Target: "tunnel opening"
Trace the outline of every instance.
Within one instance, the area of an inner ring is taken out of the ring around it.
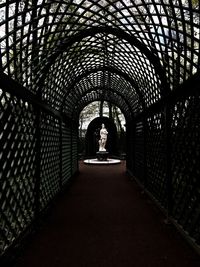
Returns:
[[[106,149],[111,157],[125,158],[126,150],[126,139],[125,118],[121,110],[111,103],[104,101],[97,101],[93,102],[84,108],[80,114],[79,119],[79,154],[80,158],[88,158],[94,157],[99,150],[100,131],[102,123],[104,124],[108,131],[108,138],[107,142]]]

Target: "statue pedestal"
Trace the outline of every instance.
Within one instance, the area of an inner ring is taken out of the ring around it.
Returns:
[[[97,158],[99,161],[103,161],[107,160],[108,156],[109,153],[106,151],[98,151],[96,154]]]

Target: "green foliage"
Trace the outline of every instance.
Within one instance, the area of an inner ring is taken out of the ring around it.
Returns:
[[[193,7],[197,7],[199,4],[199,0],[192,0],[192,5]]]
[[[87,128],[88,125],[90,121],[99,116],[99,111],[101,107],[101,102],[99,101],[95,101],[97,102],[93,102],[84,108],[82,112],[80,113],[79,120],[80,129]],[[109,109],[112,108],[112,118],[114,121],[117,127],[118,131],[122,131],[123,129],[123,125],[125,122],[124,116],[123,115],[120,109],[113,105],[108,103],[109,102],[104,101],[103,104],[103,109],[102,116],[104,116],[109,117],[109,113],[110,113]]]

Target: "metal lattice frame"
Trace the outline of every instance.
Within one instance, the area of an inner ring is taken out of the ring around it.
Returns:
[[[1,164],[0,191],[0,236],[0,254],[3,255],[19,238],[38,215],[50,202],[77,170],[77,153],[78,117],[80,112],[87,104],[96,100],[105,100],[119,106],[127,119],[127,168],[138,177],[145,187],[163,207],[194,240],[196,244],[200,244],[199,167],[199,131],[200,111],[198,87],[200,80],[199,73],[200,59],[199,55],[200,37],[200,12],[199,1],[193,0],[134,0],[106,0],[102,1],[90,0],[57,1],[43,0],[12,1],[0,0],[0,95],[1,123],[0,142],[1,146],[0,157]]]

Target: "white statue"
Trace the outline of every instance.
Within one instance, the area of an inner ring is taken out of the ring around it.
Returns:
[[[107,129],[106,129],[104,124],[102,124],[102,127],[100,131],[100,135],[99,146],[99,151],[106,151],[105,147],[107,140],[107,136],[108,134]]]

